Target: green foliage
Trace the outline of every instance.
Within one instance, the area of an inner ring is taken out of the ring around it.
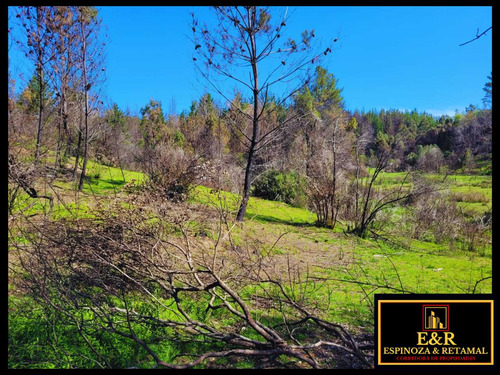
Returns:
[[[474,156],[470,149],[466,149],[464,156],[462,160],[462,168],[465,173],[470,173],[471,171],[475,166]]]
[[[296,100],[296,104],[298,108],[305,112],[310,111],[314,112],[318,117],[319,113],[314,109],[314,100],[310,90],[308,86],[307,86],[297,95]]]
[[[492,76],[491,74],[487,77],[489,81],[484,84],[483,90],[485,93],[485,94],[482,101],[483,101],[484,106],[487,108],[491,108],[492,104]]]
[[[115,103],[111,109],[106,112],[106,118],[107,122],[112,129],[115,129],[121,131],[126,132],[129,130],[125,128],[126,122],[126,118],[125,114],[121,111],[116,103]]]
[[[40,101],[40,85],[39,78],[36,72],[35,72],[26,87],[20,95],[17,104],[25,108],[28,113],[34,114],[38,113],[39,109]],[[42,93],[42,100],[44,106],[50,105],[53,101],[53,93],[50,89],[49,81],[42,72],[42,84],[43,88]]]
[[[301,207],[305,206],[306,198],[303,188],[304,180],[297,172],[289,172],[285,173],[272,169],[262,174],[253,184],[252,195],[258,197],[269,200],[285,202],[294,206]]]
[[[358,129],[358,123],[355,117],[351,117],[348,122],[346,128],[347,131],[352,131],[356,132]]]
[[[180,147],[184,147],[186,140],[186,138],[182,132],[178,129],[177,129],[174,134],[173,137],[174,144]]]
[[[159,142],[165,138],[166,134],[166,125],[164,115],[162,109],[161,102],[151,99],[149,103],[141,109],[142,120],[141,118],[140,128],[143,139],[142,140],[142,144],[145,149],[154,149]]]
[[[343,98],[341,95],[343,88],[337,88],[337,80],[333,74],[328,72],[325,68],[318,66],[315,73],[315,78],[312,85],[311,90],[315,102],[315,106],[321,108],[325,107],[329,109],[337,107],[343,107]]]
[[[310,84],[305,86],[302,90],[300,90],[295,99],[296,106],[307,113],[312,111],[316,116],[321,117],[320,114],[324,111],[330,111],[337,108],[343,108],[343,98],[341,95],[343,89],[337,87],[337,81],[334,75],[328,72],[325,68],[318,66],[316,69],[315,74]]]

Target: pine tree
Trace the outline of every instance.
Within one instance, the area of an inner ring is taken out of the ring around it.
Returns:
[[[487,77],[489,81],[484,84],[483,90],[485,94],[482,101],[483,101],[484,106],[491,109],[492,105],[492,76],[491,74]]]
[[[193,15],[192,29],[194,49],[197,55],[193,60],[209,83],[228,103],[234,103],[219,85],[220,80],[215,79],[214,74],[219,78],[230,79],[241,88],[251,94],[252,112],[237,108],[251,123],[251,134],[243,133],[237,124],[233,124],[233,134],[237,134],[246,149],[246,163],[242,202],[238,211],[237,220],[242,221],[246,211],[252,183],[255,173],[255,162],[259,153],[276,138],[279,133],[290,121],[290,117],[284,119],[277,115],[278,122],[263,128],[263,124],[267,121],[271,123],[272,119],[268,117],[273,112],[266,109],[272,96],[270,90],[279,83],[289,82],[307,67],[313,67],[320,57],[331,52],[331,47],[317,54],[312,52],[311,44],[315,31],[304,31],[298,41],[283,37],[287,21],[286,14],[273,23],[270,8],[253,6],[233,7],[223,6],[214,8],[218,26],[210,30],[205,26],[201,26]],[[305,83],[300,81],[296,88],[286,93],[275,108],[279,108],[287,100]],[[197,64],[204,63],[204,69]]]

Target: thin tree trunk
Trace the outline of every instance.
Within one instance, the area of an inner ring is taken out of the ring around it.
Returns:
[[[71,154],[71,147],[73,142],[73,138],[71,132],[71,130],[68,125],[68,116],[69,118],[68,109],[68,105],[67,90],[69,85],[67,80],[69,76],[69,68],[72,63],[71,58],[70,46],[70,42],[68,40],[67,52],[67,56],[65,60],[66,65],[65,66],[66,71],[64,76],[61,95],[63,114],[63,128],[66,135],[66,144],[65,157],[69,157]]]
[[[80,115],[80,119],[78,131],[78,135],[77,146],[76,151],[74,168],[73,173],[73,181],[76,179],[77,175],[77,171],[79,160],[80,152],[82,137],[82,123],[81,125],[82,119],[82,115]]]
[[[65,157],[69,158],[72,154],[73,137],[72,132],[69,126],[68,125],[68,115],[67,110],[66,108],[65,113],[65,114],[63,118],[63,127],[66,133],[66,142]],[[67,108],[67,103],[66,106]]]
[[[242,202],[238,211],[236,221],[243,221],[246,211],[250,193],[251,183],[251,171],[253,166],[254,152],[254,143],[252,139],[252,144],[249,152],[245,174],[243,197]]]
[[[61,122],[63,121],[58,121],[57,127],[58,129],[58,135],[56,151],[56,155],[55,162],[54,166],[56,170],[60,168],[61,164],[61,159],[62,139],[62,126]]]
[[[357,144],[356,146],[356,164],[355,181],[356,185],[355,190],[355,199],[354,204],[355,202],[355,210],[354,208],[355,217],[358,217],[359,209],[359,191],[360,167],[359,152],[359,148]]]
[[[58,133],[57,150],[55,164],[56,169],[63,169],[63,156],[61,156],[64,141],[63,139],[66,132],[66,127],[67,125],[65,117],[66,116],[65,111],[65,105],[66,107],[65,99],[64,88],[61,88],[61,92],[60,115],[58,123]]]
[[[86,57],[86,39],[83,27],[81,24],[82,40],[82,54],[83,60],[82,64],[83,70],[84,97],[84,127],[85,131],[84,146],[83,164],[79,182],[78,191],[82,191],[83,182],[85,178],[87,162],[88,158],[88,119],[89,115],[88,110],[88,93],[89,87],[87,74]]]
[[[70,154],[71,149],[71,145],[70,132],[68,128],[68,114],[67,91],[68,85],[67,80],[70,61],[69,57],[70,55],[69,46],[69,42],[68,45],[67,50],[68,57],[62,55],[63,63],[63,68],[66,71],[62,74],[61,81],[61,112],[62,128],[61,145],[60,147],[62,152],[63,145],[62,144],[65,136],[66,146],[63,155],[61,159],[60,167],[63,168],[66,161]]]
[[[84,146],[83,163],[82,170],[79,183],[78,190],[81,191],[83,186],[83,182],[86,174],[86,169],[88,158],[88,130],[87,117],[85,120],[85,131]]]
[[[243,221],[247,208],[251,185],[251,176],[255,155],[255,149],[259,132],[259,121],[258,100],[259,88],[256,47],[255,34],[250,34],[251,50],[251,62],[254,81],[253,90],[253,129],[251,143],[249,150],[247,164],[245,172],[245,179],[244,183],[243,198],[235,220],[239,221]],[[249,28],[251,28],[252,21],[255,21],[255,9],[250,17],[249,14]]]
[[[37,17],[37,30],[38,34],[37,51],[38,56],[37,67],[37,71],[39,87],[39,111],[37,133],[35,151],[35,164],[39,164],[40,155],[41,137],[42,130],[43,126],[43,111],[44,107],[43,98],[43,69],[42,52],[41,39],[42,19],[41,8],[38,6],[36,11]]]
[[[37,131],[35,154],[35,164],[39,164],[40,155],[41,137],[43,122],[42,117],[43,109],[43,105],[44,104],[40,103],[39,108],[39,115]],[[42,100],[43,99],[39,100],[42,101]]]
[[[71,133],[68,127],[68,122],[67,103],[65,97],[65,93],[61,96],[63,97],[62,120],[63,136],[66,137],[66,147],[62,159],[65,160],[70,156],[71,148],[71,144],[72,140],[70,136]],[[61,148],[63,147],[61,144]],[[62,163],[61,166],[63,165]]]
[[[332,185],[332,194],[330,212],[331,217],[328,219],[329,223],[328,224],[332,226],[332,230],[335,226],[335,208],[337,188],[337,150],[336,146],[337,140],[337,133],[338,119],[336,119],[334,127],[332,144],[333,164],[332,172],[333,176]]]

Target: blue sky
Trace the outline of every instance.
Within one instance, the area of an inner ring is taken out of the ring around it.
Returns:
[[[287,26],[287,35],[298,36],[303,29],[314,29],[319,41],[338,37],[334,52],[322,65],[338,79],[348,110],[395,109],[425,111],[434,115],[446,114],[453,115],[456,109],[462,111],[470,104],[482,106],[483,86],[492,69],[492,32],[460,48],[459,44],[474,38],[478,27],[481,32],[492,25],[492,8],[483,6],[373,7],[302,6],[289,8],[291,16]],[[98,8],[108,35],[105,91],[109,103],[115,102],[122,108],[136,113],[152,98],[161,101],[165,112],[188,110],[191,102],[200,98],[207,90],[192,61],[193,46],[190,40],[190,12],[194,12],[200,21],[209,24],[214,20],[211,11],[205,7],[185,7],[181,6],[147,7],[107,6]],[[15,50],[10,48],[11,64],[22,66],[14,57]],[[19,73],[23,68],[16,67],[12,72]]]

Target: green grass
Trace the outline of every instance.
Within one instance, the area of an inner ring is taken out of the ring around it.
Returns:
[[[9,349],[8,360],[9,368],[38,369],[64,368],[65,369],[100,368],[106,365],[104,361],[95,355],[71,320],[66,320],[65,315],[53,310],[44,310],[27,297],[21,297],[9,296]],[[81,310],[81,324],[87,325],[84,330],[85,338],[90,341],[96,351],[104,355],[113,368],[125,368],[129,367],[150,368],[155,364],[152,358],[131,341],[95,328],[85,323],[96,318],[90,310]],[[174,343],[162,342],[161,345],[152,345],[162,358],[170,361],[179,353],[179,349]],[[145,325],[134,324],[134,331],[146,340],[150,340],[159,333]],[[141,302],[137,300],[133,307],[140,309]]]
[[[247,208],[245,219],[249,221],[253,221],[261,223],[295,225],[310,225],[314,224],[316,217],[313,213],[303,208],[294,207],[282,202],[270,201],[255,197],[250,197]],[[240,198],[238,195],[228,192],[218,191],[202,186],[197,186],[190,201],[194,203],[216,206],[222,204],[231,211],[236,212],[239,206]],[[219,201],[219,193],[221,198]]]
[[[399,293],[403,290],[416,293],[473,293],[491,293],[491,278],[475,284],[492,273],[491,256],[491,243],[483,252],[468,252],[447,243],[440,244],[407,238],[391,238],[396,244],[374,239],[360,239],[343,233],[343,226],[339,223],[335,230],[313,226],[316,218],[312,212],[283,203],[250,197],[245,222],[235,227],[233,232],[234,242],[242,246],[248,243],[259,244],[260,255],[272,257],[282,265],[286,264],[287,257],[297,260],[303,271],[320,278],[306,287],[300,283],[288,291],[309,306],[317,306],[325,310],[325,318],[367,331],[373,330],[373,294],[378,293]],[[63,317],[40,308],[27,297],[21,297],[11,289],[9,299],[9,368],[99,368],[85,343],[72,326],[58,323]],[[20,194],[15,208],[19,211],[33,203],[24,215],[46,214],[56,221],[68,217],[92,217],[93,205],[97,201],[107,205],[116,197],[127,195],[124,185],[134,180],[139,183],[145,179],[143,174],[88,162],[89,179],[84,185],[82,193],[75,193],[75,183],[56,179],[57,191],[65,198],[63,202],[56,201],[51,211],[44,200],[34,200],[25,194]],[[491,209],[491,176],[466,176],[454,175],[447,178],[452,199],[466,211],[481,214]],[[123,339],[95,331],[91,333],[93,343],[108,355],[116,367],[150,367],[153,362],[143,350]],[[223,207],[235,214],[238,208],[240,196],[227,192],[218,192],[203,186],[197,186],[188,202],[191,208],[202,206]],[[216,319],[221,327],[230,326],[235,320],[220,310],[205,312],[206,300],[194,300],[185,308],[201,320]],[[164,360],[170,360],[182,349],[167,341],[155,346]],[[386,188],[400,184],[405,173],[383,173],[379,187]],[[270,310],[256,309],[256,319],[277,323],[281,318]],[[269,285],[247,286],[243,292],[246,297],[263,292]],[[145,338],[152,338],[156,333],[138,325],[137,330]],[[190,221],[188,227],[196,231],[204,229],[204,223]],[[137,309],[151,309],[150,305],[138,299],[133,301]],[[403,215],[404,209],[395,207],[390,213],[394,219]],[[236,367],[242,368],[253,367],[252,361],[238,361]],[[10,231],[11,239],[27,244],[28,238],[15,238],[16,233]],[[156,310],[159,317],[168,317],[168,311]],[[249,336],[258,339],[257,335],[249,331]],[[120,201],[122,208],[131,204]],[[438,175],[429,175],[435,179],[443,179]],[[47,194],[53,194],[50,189],[46,189]],[[200,349],[193,344],[192,350]],[[224,364],[223,358],[216,363]]]
[[[105,166],[89,160],[87,164],[87,170],[86,174],[87,178],[82,187],[82,192],[87,194],[104,195],[108,195],[121,192],[126,184],[134,181],[137,184],[144,182],[145,178],[144,174],[140,172],[125,170],[118,168],[109,166]],[[77,182],[68,185],[74,188],[76,186]]]
[[[492,206],[492,180],[491,176],[457,176],[448,176],[452,184],[450,188],[451,198],[457,202],[457,206],[463,210],[467,214],[471,216],[483,215],[487,212],[491,212]]]
[[[315,270],[327,278],[342,280],[334,290],[318,292],[311,298],[334,301],[335,308],[330,307],[330,319],[351,324],[363,322],[367,326],[372,316],[369,300],[376,293],[394,293],[395,291],[384,287],[400,289],[415,293],[472,293],[475,286],[475,293],[491,293],[491,278],[476,285],[477,281],[491,275],[491,247],[485,251],[483,255],[461,250],[447,243],[439,244],[432,242],[413,240],[406,238],[395,238],[401,245],[394,248],[380,241],[356,239],[356,244],[349,243],[344,249],[343,257],[350,257],[355,260],[347,269],[332,263],[330,267],[320,266]],[[294,252],[306,252],[313,247],[318,247],[321,243],[327,250],[329,245],[337,243],[343,228],[340,224],[335,231],[325,228],[314,227],[315,215],[307,210],[290,206],[280,202],[273,202],[251,197],[248,206],[245,225],[245,233],[258,235],[264,231],[270,237],[286,232],[292,233],[302,247]],[[466,201],[457,203],[468,209],[483,212],[491,208],[491,176],[449,176],[451,193],[467,193]],[[198,187],[193,202],[205,204],[216,204],[217,194],[204,187]],[[405,173],[382,173],[380,186],[387,188],[396,186],[404,179]],[[228,207],[235,212],[238,207],[238,195],[222,192],[222,196],[229,203]],[[294,253],[293,246],[279,246],[278,254]],[[356,280],[379,286],[363,287],[355,283]],[[469,201],[479,194],[486,197],[479,202]],[[393,214],[401,214],[403,208],[395,208]],[[244,235],[236,231],[237,240]],[[431,174],[431,178],[443,177]]]
[[[47,195],[53,197],[54,201],[53,207],[51,209],[47,199],[36,199],[29,197],[22,189],[18,194],[13,209],[14,213],[22,211],[25,216],[42,215],[48,215],[53,219],[57,220],[67,217],[92,217],[91,208],[96,199],[111,198],[124,192],[124,188],[127,183],[132,184],[139,185],[145,181],[145,175],[141,172],[125,170],[118,168],[102,165],[89,160],[87,166],[87,178],[82,187],[82,192],[77,192],[78,180],[74,181],[70,181],[64,178],[58,179],[50,186],[45,182],[40,183],[37,187],[38,194]],[[68,163],[73,164],[75,158],[71,158]]]

